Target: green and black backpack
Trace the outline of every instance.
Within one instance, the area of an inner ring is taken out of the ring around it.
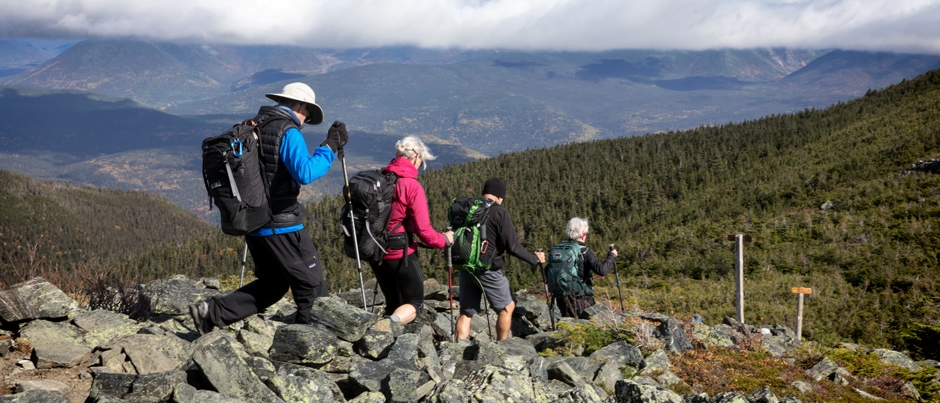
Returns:
[[[489,209],[494,202],[483,198],[466,197],[457,198],[452,201],[448,210],[448,220],[454,231],[454,242],[451,248],[452,263],[455,268],[472,273],[477,273],[490,269],[492,261],[496,254],[496,247],[487,240],[486,227],[485,223],[488,217]]]
[[[568,240],[560,243],[551,249],[548,256],[547,276],[547,283],[550,293],[557,297],[569,295],[576,296],[593,296],[593,292],[592,288],[588,286],[578,274],[578,268],[582,258],[580,246],[577,242]]]

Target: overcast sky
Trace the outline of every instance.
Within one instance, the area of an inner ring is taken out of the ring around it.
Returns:
[[[600,50],[634,48],[686,49],[777,47],[858,49],[940,54],[940,0],[499,0],[140,0],[0,0],[0,37],[47,37],[58,38],[125,37],[206,43],[285,44],[319,47],[350,47],[392,45],[414,45],[426,47],[493,48],[557,50]]]

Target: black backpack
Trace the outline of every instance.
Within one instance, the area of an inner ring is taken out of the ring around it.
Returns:
[[[210,203],[210,211],[213,203],[219,208],[221,229],[226,234],[238,236],[248,234],[270,222],[271,214],[268,204],[268,188],[261,159],[261,143],[256,122],[247,120],[217,136],[206,138],[202,144],[203,177]]]
[[[344,240],[344,251],[347,257],[378,263],[383,259],[389,248],[400,249],[407,245],[407,236],[401,237],[406,242],[396,239],[391,247],[387,229],[390,216],[390,209],[394,196],[394,191],[398,176],[392,173],[385,174],[380,170],[369,170],[360,172],[349,179],[348,188],[344,187],[344,196],[349,198],[343,208],[340,219]],[[356,222],[351,226],[350,205]],[[394,230],[400,227],[401,223]]]
[[[485,224],[488,217],[489,209],[494,203],[487,199],[470,197],[457,198],[452,201],[448,210],[448,220],[454,231],[454,242],[451,246],[451,253],[452,263],[455,268],[472,273],[476,273],[490,269],[496,253],[496,246],[490,244],[487,238],[487,229]]]

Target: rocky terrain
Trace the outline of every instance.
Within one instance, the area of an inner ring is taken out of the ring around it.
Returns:
[[[678,376],[669,362],[695,349],[734,349],[746,345],[779,358],[802,345],[786,326],[751,327],[726,318],[725,323],[711,326],[692,321],[684,327],[677,319],[656,313],[613,312],[602,302],[591,308],[592,320],[561,320],[554,331],[545,299],[520,294],[511,339],[495,342],[488,337],[496,318],[474,317],[470,341],[452,342],[447,288],[430,279],[426,282],[427,308],[413,324],[400,325],[355,305],[361,298],[359,289],[316,300],[312,325],[292,324],[293,305],[286,299],[260,314],[202,336],[196,332],[186,306],[203,298],[224,294],[215,278],[191,280],[181,276],[114,292],[105,300],[97,296],[80,304],[40,277],[0,291],[0,351],[5,388],[0,393],[0,402],[468,402],[801,402],[798,396],[776,396],[770,385],[750,390],[730,390],[708,396]],[[852,384],[853,374],[827,357],[805,372],[806,381],[792,382],[787,388],[799,390],[805,400],[825,401],[812,395],[824,383]],[[597,349],[565,329],[600,323],[633,323],[638,347],[620,339]],[[936,361],[913,361],[906,353],[882,349],[873,350],[884,364],[916,370],[940,366]],[[921,400],[916,387],[906,382],[904,400]],[[859,396],[880,400],[861,389],[855,389]],[[845,349],[865,349],[857,345],[843,344]],[[374,303],[384,302],[379,292]]]

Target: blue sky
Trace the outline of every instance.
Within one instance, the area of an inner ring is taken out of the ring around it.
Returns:
[[[261,44],[283,44],[316,47],[348,47],[398,45],[430,47],[491,48],[531,50],[679,49],[750,48],[761,47],[832,48],[940,54],[940,0],[457,0],[277,0],[273,1],[213,0],[171,0],[149,1],[103,0],[0,0],[0,37],[42,37],[63,38],[124,37],[204,43]]]

